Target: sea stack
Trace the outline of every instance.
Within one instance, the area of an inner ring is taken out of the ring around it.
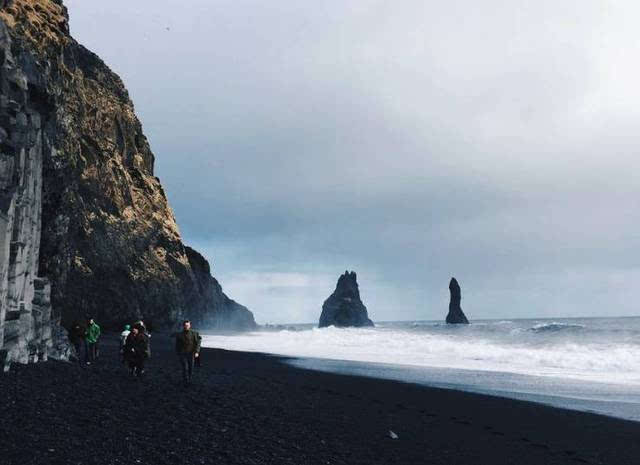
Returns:
[[[469,322],[462,310],[460,305],[461,301],[461,290],[459,285],[456,279],[452,278],[449,285],[450,295],[450,299],[449,310],[448,314],[446,318],[446,323],[451,324],[469,324]]]
[[[319,327],[335,326],[338,327],[369,327],[374,326],[373,322],[368,318],[367,310],[360,297],[356,274],[355,272],[344,271],[346,272],[339,277],[336,288],[332,295],[325,301],[322,308],[322,313],[319,322]]]
[[[67,10],[60,0],[0,0],[0,364],[41,360],[51,357],[65,358],[69,350],[62,327],[91,316],[106,330],[140,317],[157,328],[171,328],[187,317],[201,328],[253,329],[256,325],[251,311],[224,295],[205,258],[183,242],[167,197],[154,171],[155,158],[122,80],[98,57],[70,37]]]

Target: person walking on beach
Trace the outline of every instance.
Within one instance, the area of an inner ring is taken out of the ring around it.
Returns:
[[[96,324],[92,317],[88,321],[88,326],[86,332],[86,363],[89,364],[92,362],[94,362],[97,357],[98,353],[98,347],[97,349],[98,340],[101,334],[100,326]]]
[[[182,371],[183,381],[185,385],[191,384],[194,361],[194,359],[199,357],[201,339],[199,334],[195,331],[191,329],[191,323],[188,319],[183,322],[183,331],[176,333],[176,352],[178,356]]]
[[[130,374],[140,377],[144,374],[144,366],[146,359],[150,357],[148,338],[144,332],[138,327],[134,326],[129,335],[127,336],[123,352],[125,360],[128,362]]]
[[[124,330],[121,332],[120,337],[120,354],[122,363],[125,363],[124,350],[127,338],[131,332],[130,329],[130,324],[129,326],[128,324],[124,326]]]
[[[151,334],[142,320],[138,320],[138,321],[134,323],[133,327],[138,329],[139,332],[143,334],[146,338],[147,347],[148,359],[151,355]]]
[[[80,363],[82,362],[81,355],[81,350],[83,345],[85,345],[85,351],[86,353],[85,329],[80,323],[76,321],[71,327],[69,333],[69,339],[72,344],[73,345],[78,362]]]

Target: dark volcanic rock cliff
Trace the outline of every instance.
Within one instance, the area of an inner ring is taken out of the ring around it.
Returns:
[[[450,294],[450,298],[449,311],[446,318],[446,323],[453,324],[468,324],[469,322],[466,317],[461,308],[461,290],[459,285],[456,279],[452,278],[449,285]]]
[[[185,250],[192,270],[196,279],[196,288],[190,302],[193,315],[200,315],[196,318],[206,328],[212,328],[233,330],[250,329],[256,327],[253,315],[247,308],[239,304],[225,295],[220,284],[211,274],[209,264],[205,258],[192,248],[185,246]],[[212,309],[212,304],[216,305]]]
[[[357,282],[356,273],[345,271],[345,273],[339,277],[336,288],[332,295],[324,302],[321,315],[319,322],[319,327],[335,326],[340,327],[353,327],[374,326],[373,322],[368,318],[367,310],[360,298],[359,290]]]
[[[14,292],[7,301],[7,289],[3,291],[3,310],[0,319],[17,317],[21,302],[31,302],[34,277],[40,276],[48,298],[49,280],[54,318],[60,316],[64,325],[91,315],[106,328],[139,316],[157,327],[174,325],[181,318],[190,318],[202,326],[235,329],[253,328],[255,323],[251,312],[227,297],[210,273],[209,265],[203,257],[183,244],[172,212],[159,180],[154,175],[154,157],[123,83],[97,56],[80,45],[69,35],[67,12],[60,0],[0,0],[0,54],[2,92],[0,103],[0,185],[5,223],[10,219],[9,211],[19,212],[18,219],[31,228],[29,235],[11,219],[11,229],[2,224],[7,251],[0,255],[4,278],[10,283],[18,262],[25,277],[27,291]]]

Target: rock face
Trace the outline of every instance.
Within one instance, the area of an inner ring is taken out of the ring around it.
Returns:
[[[196,279],[196,285],[193,294],[190,298],[190,314],[195,315],[194,319],[204,328],[208,328],[228,330],[244,330],[253,329],[257,326],[252,313],[245,307],[239,304],[225,295],[220,284],[211,274],[209,264],[205,258],[192,248],[185,246],[185,250],[192,270]]]
[[[446,323],[453,324],[470,324],[466,317],[462,310],[460,305],[461,301],[461,290],[459,285],[456,279],[452,278],[449,285],[450,295],[450,299],[449,310],[448,314],[446,318]]]
[[[50,356],[61,358],[68,356],[68,345],[59,325],[59,314],[53,314],[50,300],[51,288],[49,281],[39,274],[39,264],[41,239],[43,166],[44,158],[50,154],[51,148],[42,129],[43,113],[34,87],[30,82],[23,67],[33,66],[33,62],[21,63],[15,52],[19,47],[12,38],[3,18],[0,22],[0,296],[0,368],[6,370],[12,361],[24,362],[45,360]]]
[[[336,288],[332,295],[324,302],[321,315],[319,322],[319,327],[335,326],[338,327],[359,327],[374,326],[373,322],[369,319],[366,307],[361,301],[355,272],[346,272],[339,277]]]
[[[232,329],[247,329],[255,326],[252,313],[226,296],[210,273],[209,263],[195,251],[185,247],[161,184],[154,174],[154,157],[123,83],[98,57],[74,41],[69,34],[67,11],[60,0],[0,0],[0,264],[1,278],[0,349],[5,359],[25,359],[25,348],[14,352],[12,340],[23,340],[19,344],[31,346],[28,357],[44,352],[37,346],[53,347],[48,334],[57,331],[56,321],[68,326],[75,319],[91,316],[106,328],[140,316],[156,327],[171,326],[184,317],[192,319],[196,325]]]

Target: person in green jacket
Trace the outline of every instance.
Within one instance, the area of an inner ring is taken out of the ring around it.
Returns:
[[[95,322],[92,317],[88,320],[88,324],[86,332],[86,341],[87,345],[86,356],[86,363],[89,364],[96,360],[98,351],[97,346],[99,338],[101,334],[101,330],[99,326]]]

